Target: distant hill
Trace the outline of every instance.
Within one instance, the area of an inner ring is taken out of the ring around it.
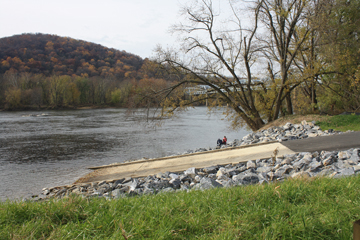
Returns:
[[[27,34],[17,35],[0,39],[0,75],[13,68],[19,72],[27,72],[37,74],[43,73],[45,76],[56,75],[83,76],[87,77],[100,76],[105,77],[109,75],[115,76],[118,80],[137,75],[135,74],[141,67],[143,63],[143,59],[138,56],[122,51],[106,47],[93,43],[66,37],[62,37],[54,35],[44,34],[36,33],[38,34]]]

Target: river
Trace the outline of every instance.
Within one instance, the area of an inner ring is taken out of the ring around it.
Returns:
[[[167,120],[159,127],[147,126],[138,120],[142,114],[129,116],[124,109],[104,109],[53,111],[0,112],[0,200],[14,200],[40,193],[42,188],[71,184],[80,177],[90,172],[86,167],[102,165],[136,159],[162,157],[186,152],[191,149],[215,147],[217,139],[226,135],[229,141],[240,139],[250,132],[246,130],[232,131],[227,128],[228,122],[221,120],[221,113],[208,115],[206,107],[198,107],[182,113],[176,118]]]

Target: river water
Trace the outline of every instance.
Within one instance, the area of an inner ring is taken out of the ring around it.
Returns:
[[[80,177],[90,172],[86,167],[109,164],[134,159],[161,157],[182,153],[190,149],[215,147],[217,139],[226,135],[229,141],[240,139],[250,132],[246,130],[232,131],[227,128],[228,122],[221,120],[221,114],[207,114],[206,107],[198,107],[181,113],[179,117],[166,121],[159,127],[149,127],[138,121],[142,114],[129,116],[124,109],[106,109],[28,112],[0,112],[0,200],[17,199],[40,193],[42,188],[71,184]]]

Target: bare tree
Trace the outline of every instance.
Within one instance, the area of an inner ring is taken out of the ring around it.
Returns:
[[[166,97],[175,89],[193,84],[208,85],[210,90],[195,100],[214,99],[227,104],[232,110],[228,117],[232,120],[234,125],[245,123],[252,131],[260,128],[267,122],[278,118],[281,105],[285,99],[288,106],[288,112],[292,114],[292,107],[290,93],[292,89],[288,82],[288,75],[296,55],[305,39],[305,37],[299,41],[293,40],[296,29],[303,19],[303,11],[306,1],[300,0],[289,0],[285,1],[275,0],[257,0],[250,3],[244,1],[240,2],[241,6],[246,6],[248,11],[252,13],[251,22],[251,27],[243,28],[241,14],[236,4],[229,2],[232,17],[222,24],[220,14],[215,9],[211,0],[194,1],[193,5],[182,8],[182,12],[186,20],[172,28],[175,33],[180,33],[185,36],[182,40],[182,51],[157,49],[158,61],[163,65],[188,75],[175,85],[160,92]],[[259,70],[259,59],[265,56],[268,62],[268,70],[271,75],[269,79],[262,79],[260,75],[253,74]],[[272,36],[266,39],[259,37],[259,30],[262,35],[266,31]],[[276,68],[280,69],[280,85],[276,79],[278,74]]]
[[[241,20],[237,14],[237,10],[230,4],[233,16],[231,21],[226,22],[228,29],[224,29],[224,25],[216,25],[220,23],[219,16],[215,11],[213,7],[212,1],[203,0],[183,9],[183,15],[187,17],[187,22],[174,26],[173,31],[177,33],[185,33],[182,44],[182,49],[185,57],[181,56],[181,53],[171,50],[166,51],[162,49],[158,48],[159,60],[161,63],[165,63],[173,68],[186,73],[187,77],[183,79],[176,85],[166,89],[169,93],[180,86],[194,84],[200,84],[209,86],[210,90],[195,101],[215,98],[219,101],[227,104],[233,110],[232,119],[237,123],[241,120],[245,122],[250,128],[254,130],[258,129],[264,125],[263,119],[256,103],[254,91],[261,88],[261,83],[252,75],[252,67],[260,50],[259,46],[254,44],[259,12],[259,7],[253,9],[254,17],[254,25],[252,29],[242,29]]]

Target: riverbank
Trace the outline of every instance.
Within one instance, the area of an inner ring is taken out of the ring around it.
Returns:
[[[360,178],[358,174],[353,176],[336,178],[337,173],[332,178],[319,176],[313,177],[292,177],[284,181],[274,181],[267,184],[252,184],[234,187],[217,187],[199,191],[194,190],[169,192],[165,191],[154,194],[133,195],[125,198],[120,193],[119,197],[109,202],[107,197],[84,197],[80,195],[71,194],[60,199],[52,198],[46,201],[33,202],[29,201],[0,203],[0,234],[6,239],[42,238],[51,239],[75,239],[80,237],[96,239],[113,238],[137,239],[139,238],[158,239],[277,239],[281,238],[288,239],[300,238],[305,239],[351,239],[352,233],[352,223],[360,218],[360,194],[359,190]],[[329,170],[342,164],[349,164],[354,167],[345,157],[347,153],[334,155],[334,152],[327,152],[329,158],[323,159],[322,155],[304,154],[295,157],[300,166],[310,168],[309,175],[313,170],[320,169],[315,164],[326,163],[325,159],[338,161],[332,163]],[[305,161],[310,160],[310,155],[319,160],[314,164]],[[255,170],[250,164],[260,164],[256,162],[249,163],[249,172]],[[257,180],[251,177],[239,179],[243,182],[247,180]],[[99,187],[105,187],[105,183],[97,183]],[[350,158],[356,156],[353,150]],[[226,177],[229,172],[225,172],[222,177]],[[215,175],[219,172],[224,173],[219,168]],[[276,163],[281,160],[276,158]]]
[[[10,111],[8,112],[17,111],[35,111],[54,110],[80,110],[99,109],[107,109],[116,108],[116,107],[108,105],[79,105],[73,106],[73,105],[57,107],[58,106],[48,106],[42,105],[44,106],[27,106],[20,108],[0,108],[0,111],[5,111],[3,112]]]
[[[78,180],[76,184],[42,190],[44,194],[36,197],[41,199],[49,197],[62,197],[72,194],[78,194],[87,197],[104,197],[109,199],[137,195],[151,194],[173,191],[189,191],[195,189],[203,190],[216,187],[229,187],[278,181],[290,178],[327,176],[335,178],[357,174],[360,170],[360,148],[350,149],[346,151],[331,151],[295,153],[274,145],[266,156],[268,158],[262,158],[257,155],[249,158],[239,157],[245,149],[240,149],[238,154],[235,147],[257,144],[262,144],[271,141],[285,141],[337,134],[342,133],[331,130],[323,131],[311,122],[304,121],[300,124],[287,123],[282,127],[274,127],[255,133],[249,134],[240,140],[236,140],[223,148],[231,147],[231,158],[226,151],[218,153],[212,151],[208,153],[210,160],[203,162],[208,157],[204,155],[199,156],[199,160],[194,160],[195,155],[187,161],[186,156],[163,159],[153,169],[157,171],[163,165],[170,169],[166,172],[150,172],[150,165],[146,163],[157,159],[145,160],[128,165],[117,167],[113,165],[97,170]],[[268,145],[261,145],[259,150],[255,150],[256,154]],[[122,168],[130,171],[128,175],[122,172]],[[225,165],[221,164],[222,158],[226,159]],[[133,164],[136,171],[129,170]],[[175,170],[181,168],[185,170],[180,172]],[[179,168],[175,166],[181,162]],[[199,149],[203,152],[208,149]],[[213,161],[216,165],[210,165]],[[140,172],[144,167],[144,173]],[[185,165],[190,168],[184,169]],[[143,173],[152,174],[147,176]],[[184,163],[189,160],[189,164]]]

